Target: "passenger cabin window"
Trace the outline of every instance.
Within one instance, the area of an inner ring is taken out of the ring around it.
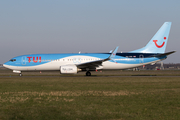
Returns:
[[[9,61],[13,62],[17,60],[16,59],[12,59]]]

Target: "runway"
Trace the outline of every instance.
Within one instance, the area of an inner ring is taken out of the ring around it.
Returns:
[[[91,76],[85,76],[85,72],[80,72],[77,74],[72,75],[68,74],[60,74],[60,72],[58,71],[52,71],[34,72],[22,72],[22,78],[45,78],[43,77],[52,78],[79,78],[77,77],[82,78],[116,78],[134,78],[141,77],[139,78],[152,77],[162,77],[166,78],[171,77],[180,77],[180,71],[178,70],[158,70],[160,71],[154,70],[145,70],[139,71],[121,70],[115,70],[113,71],[108,71],[96,72],[92,72]],[[10,77],[21,78],[18,74],[14,73],[10,70],[6,69],[0,69],[0,78]]]
[[[107,77],[112,78],[137,78],[138,77],[142,78],[145,77],[143,78],[150,77],[154,77],[152,78],[157,77],[165,77],[163,78],[170,77],[168,78],[172,77],[175,78],[175,77],[179,78],[180,76],[162,76],[150,75],[146,75],[142,76],[144,75],[141,75],[137,76],[139,75],[125,76],[101,76],[97,75],[87,76],[67,76],[63,75],[65,76],[59,75],[61,76],[56,75],[50,76],[37,76],[39,75],[35,76],[20,76],[22,77],[18,76],[14,76],[8,75],[10,76],[0,76],[2,78],[79,78],[77,77],[82,78],[109,78]]]

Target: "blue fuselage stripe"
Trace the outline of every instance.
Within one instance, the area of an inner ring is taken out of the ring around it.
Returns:
[[[57,60],[64,59],[68,57],[69,58],[70,56],[71,60],[78,59],[78,58],[83,59],[87,57],[91,57],[101,59],[105,59],[109,57],[110,53],[83,53],[79,54],[34,54],[18,56],[11,59],[15,59],[17,61],[9,61],[3,64],[14,66],[35,66],[40,65],[51,62],[52,61]],[[132,64],[147,63],[155,61],[166,58],[166,56],[160,58],[158,57],[150,57],[157,54],[139,53],[117,53],[114,59],[108,61],[113,62],[125,64]],[[76,57],[77,56],[79,57]]]

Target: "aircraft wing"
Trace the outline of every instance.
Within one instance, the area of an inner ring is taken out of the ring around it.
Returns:
[[[77,64],[76,66],[81,69],[86,68],[94,68],[98,67],[102,65],[103,60],[98,60],[96,61],[88,62],[80,64]]]
[[[103,65],[101,64],[106,61],[110,60],[114,58],[117,52],[118,48],[117,46],[112,52],[110,56],[108,58],[94,61],[84,63],[78,64],[76,64],[77,67],[81,69],[86,68],[95,68]]]

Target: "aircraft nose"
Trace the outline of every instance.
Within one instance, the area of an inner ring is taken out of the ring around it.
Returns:
[[[3,67],[7,68],[7,62],[3,64]]]
[[[5,67],[7,65],[5,63],[1,66]]]

